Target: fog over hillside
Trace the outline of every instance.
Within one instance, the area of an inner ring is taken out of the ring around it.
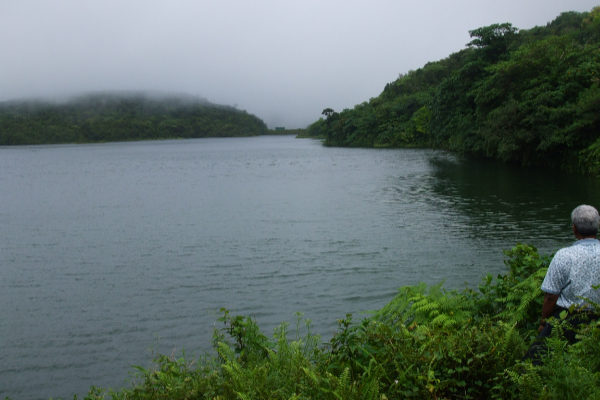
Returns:
[[[598,4],[598,0],[504,0],[458,1],[430,0],[422,2],[390,0],[358,1],[319,1],[285,2],[273,0],[241,1],[184,0],[175,2],[121,1],[112,0],[96,1],[64,0],[57,2],[38,0],[0,1],[0,35],[7,40],[0,41],[0,100],[38,97],[59,99],[92,91],[152,91],[182,93],[205,98],[214,103],[231,105],[257,115],[271,126],[304,127],[318,118],[326,106],[338,110],[351,107],[379,94],[388,82],[431,61],[439,60],[463,48],[470,41],[469,30],[495,23],[509,22],[522,30],[545,24],[564,11],[588,11]]]

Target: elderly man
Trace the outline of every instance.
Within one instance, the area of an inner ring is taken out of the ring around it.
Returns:
[[[569,320],[573,326],[597,316],[591,314],[593,309],[591,303],[600,304],[600,291],[597,287],[600,283],[600,242],[596,238],[598,231],[600,220],[598,212],[594,207],[587,205],[580,205],[573,210],[571,216],[573,232],[577,240],[573,245],[561,249],[556,253],[551,262],[541,287],[545,294],[542,309],[542,317],[539,329],[541,336],[549,336],[552,327],[544,321],[552,315],[556,317],[564,310],[568,310],[570,315]],[[564,333],[569,342],[575,342],[575,334],[571,330]]]

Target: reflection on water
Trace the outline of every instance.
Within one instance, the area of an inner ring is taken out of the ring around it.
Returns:
[[[456,288],[477,284],[484,274],[504,272],[502,250],[524,241],[550,252],[570,241],[568,218],[572,207],[583,202],[595,204],[600,190],[595,180],[513,168],[494,163],[460,159],[442,152],[427,150],[383,150],[326,148],[316,141],[279,137],[247,138],[0,148],[0,398],[30,399],[82,395],[89,386],[118,387],[126,384],[131,364],[147,365],[153,352],[199,354],[209,349],[220,307],[255,317],[266,334],[282,321],[294,321],[294,313],[302,311],[325,340],[336,330],[336,320],[347,314],[381,307],[394,296],[398,287],[423,281]]]
[[[462,159],[446,155],[431,158],[430,163],[433,168],[429,186],[435,196],[432,201],[449,208],[467,218],[471,233],[474,237],[500,237],[505,240],[534,243],[540,248],[549,251],[555,250],[557,241],[569,242],[572,238],[570,227],[570,213],[578,204],[589,204],[597,206],[600,195],[600,185],[597,179],[560,173],[538,169],[522,169],[517,167],[484,160]]]

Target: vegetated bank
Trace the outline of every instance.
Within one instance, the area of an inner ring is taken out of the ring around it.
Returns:
[[[496,24],[469,31],[472,40],[465,49],[400,77],[386,86],[380,95],[349,109],[337,112],[330,108],[323,110],[324,117],[309,126],[308,134],[324,138],[325,145],[338,146],[384,147],[429,147],[447,149],[462,153],[493,158],[526,166],[541,166],[588,174],[600,174],[600,6],[588,12],[565,12],[545,26],[520,31],[509,23]]]
[[[281,325],[271,337],[262,333],[254,320],[248,317],[233,316],[223,309],[222,326],[214,335],[214,355],[195,360],[160,355],[151,369],[137,368],[138,374],[131,387],[110,392],[92,387],[86,399],[318,399],[373,400],[394,399],[597,399],[600,392],[600,330],[597,322],[581,326],[579,343],[569,346],[561,335],[562,321],[557,321],[541,366],[521,359],[537,333],[542,297],[540,286],[549,264],[549,257],[540,255],[534,247],[520,244],[506,252],[508,272],[495,278],[486,276],[477,290],[444,290],[441,285],[428,286],[424,284],[400,288],[397,296],[385,306],[360,322],[353,321],[351,315],[340,321],[338,331],[325,346],[310,330],[310,322],[299,319],[296,327]]]
[[[293,128],[277,127],[273,129],[269,129],[269,131],[265,134],[270,135],[294,135],[297,137],[301,137],[305,134],[305,129],[301,128]]]
[[[232,107],[213,104],[203,99],[182,96],[152,95],[141,93],[100,93],[81,96],[62,102],[32,101],[14,101],[0,103],[0,145],[75,143],[141,140],[153,139],[249,136],[265,134],[267,130],[266,124],[257,117]]]

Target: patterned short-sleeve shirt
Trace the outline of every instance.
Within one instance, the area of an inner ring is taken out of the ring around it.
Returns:
[[[557,305],[568,309],[572,305],[582,306],[589,300],[600,305],[600,289],[594,289],[593,286],[600,285],[600,241],[593,239],[583,239],[576,242],[571,246],[561,249],[556,253],[551,262],[541,287],[543,292],[559,295]]]

